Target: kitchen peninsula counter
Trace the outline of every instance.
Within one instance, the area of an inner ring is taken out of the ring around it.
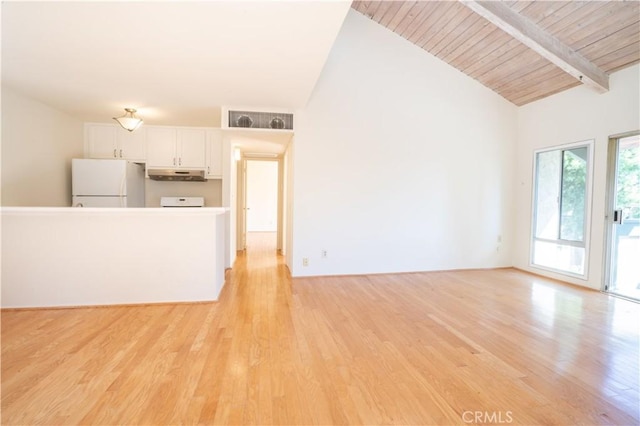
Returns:
[[[99,208],[5,207],[0,210],[2,215],[2,308],[35,307],[47,307],[216,301],[224,283],[225,255],[225,218],[229,210],[225,208]]]

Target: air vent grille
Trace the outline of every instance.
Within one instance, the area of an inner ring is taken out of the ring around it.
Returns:
[[[293,114],[289,113],[255,112],[247,111],[229,111],[229,122],[228,124],[230,128],[246,128],[269,129],[278,129],[293,130]]]

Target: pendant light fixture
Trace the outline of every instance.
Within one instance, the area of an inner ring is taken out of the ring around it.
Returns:
[[[130,132],[132,132],[140,126],[144,121],[135,115],[137,109],[129,108],[125,108],[125,115],[120,117],[114,117],[113,119],[117,121],[122,127]]]

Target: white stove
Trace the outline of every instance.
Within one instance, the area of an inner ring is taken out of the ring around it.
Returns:
[[[205,207],[204,197],[161,197],[160,203],[161,207]]]

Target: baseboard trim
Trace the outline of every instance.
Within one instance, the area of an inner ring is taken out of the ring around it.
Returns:
[[[505,267],[474,268],[447,269],[439,270],[407,271],[395,272],[383,272],[343,274],[315,275],[292,276],[292,279],[319,278],[325,277],[329,278],[350,277],[375,276],[386,275],[406,275],[413,274],[436,273],[466,272],[483,271],[489,271],[513,269],[516,269],[510,265]]]
[[[19,311],[53,310],[80,309],[93,309],[118,308],[162,306],[171,305],[188,305],[211,304],[215,304],[219,301],[177,301],[175,302],[151,302],[139,303],[117,304],[84,305],[54,306],[21,307],[4,307],[0,308],[0,312]]]

